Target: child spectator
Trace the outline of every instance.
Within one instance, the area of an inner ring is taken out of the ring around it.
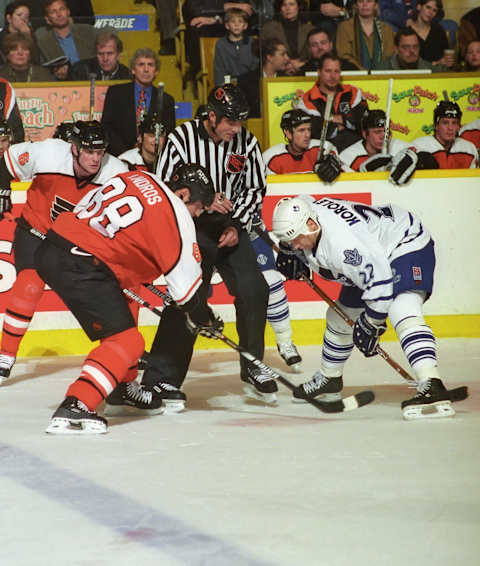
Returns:
[[[225,11],[224,24],[227,31],[226,35],[217,42],[215,51],[214,62],[214,80],[217,85],[225,83],[225,76],[230,76],[230,79],[235,79],[239,76],[253,70],[258,66],[259,62],[258,58],[252,53],[252,38],[245,33],[248,27],[248,14],[239,8],[231,8]]]

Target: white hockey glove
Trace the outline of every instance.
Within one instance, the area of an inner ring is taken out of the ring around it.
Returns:
[[[10,212],[12,208],[11,195],[11,188],[0,189],[0,220],[3,219],[5,213]]]
[[[409,148],[401,151],[394,155],[391,162],[389,181],[397,185],[403,185],[407,183],[415,172],[418,160],[416,152]]]
[[[365,312],[362,312],[355,323],[353,333],[353,342],[362,353],[367,357],[371,357],[377,355],[377,348],[380,336],[386,331],[387,327],[384,320],[378,321],[368,317]]]
[[[360,165],[359,170],[361,172],[382,171],[386,171],[389,167],[392,159],[392,155],[388,154],[379,153],[371,156]]]

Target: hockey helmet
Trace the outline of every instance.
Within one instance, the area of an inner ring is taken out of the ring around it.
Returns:
[[[298,126],[307,123],[311,123],[313,117],[301,109],[293,109],[287,111],[283,113],[281,120],[280,126],[282,130],[287,130],[291,132]]]
[[[60,139],[66,142],[70,142],[73,134],[73,130],[74,124],[73,122],[61,122],[56,128],[52,137],[55,139]]]
[[[209,93],[207,101],[207,109],[214,112],[218,121],[223,117],[236,121],[246,120],[248,118],[249,108],[247,100],[242,90],[237,86],[230,83],[220,86],[215,86]]]
[[[384,111],[380,109],[375,109],[371,110],[367,110],[364,114],[361,121],[361,130],[366,131],[370,128],[384,128],[386,124],[386,115]]]
[[[12,141],[13,137],[13,132],[11,128],[5,120],[1,119],[0,120],[0,137],[8,136],[10,141]]]
[[[208,118],[208,107],[206,104],[203,104],[199,105],[195,114],[195,119],[204,120]]]
[[[139,132],[142,136],[146,133],[149,133],[157,135],[157,128],[158,130],[158,136],[166,136],[166,129],[159,117],[157,113],[154,113],[149,115],[145,116],[139,125]]]
[[[187,187],[190,191],[190,202],[201,201],[205,207],[209,207],[214,201],[215,191],[211,177],[207,169],[200,165],[196,164],[181,164],[174,169],[168,185],[172,191]]]
[[[305,199],[298,197],[285,197],[280,200],[275,207],[273,214],[272,225],[273,234],[281,241],[291,241],[300,235],[306,235],[312,233],[307,226],[307,221],[315,215],[309,203]]]
[[[74,124],[71,138],[71,142],[80,150],[81,149],[97,150],[106,149],[107,145],[107,139],[102,125],[96,120],[90,121],[78,121]]]
[[[438,125],[437,124],[441,117],[453,118],[458,118],[460,122],[462,117],[462,112],[459,106],[456,102],[441,100],[437,105],[434,110],[434,125]]]

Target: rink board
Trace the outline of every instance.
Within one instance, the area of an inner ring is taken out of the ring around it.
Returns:
[[[407,187],[396,187],[388,182],[386,173],[342,174],[334,185],[321,185],[313,174],[298,175],[270,176],[264,206],[264,220],[270,224],[273,207],[282,196],[300,194],[329,195],[375,205],[392,202],[407,208],[419,215],[435,239],[437,260],[434,294],[424,307],[427,319],[439,337],[480,337],[479,261],[476,245],[480,240],[480,170],[453,170],[418,172]],[[47,289],[20,350],[20,356],[67,355],[86,353],[92,346],[76,321],[56,295]],[[323,331],[326,305],[305,283],[288,281],[287,288],[296,344],[311,344],[319,342]],[[15,278],[11,244],[15,223],[5,221],[0,223],[0,311],[4,311],[9,291]],[[221,281],[214,280],[211,302],[228,323],[226,332],[235,337],[232,300]],[[141,308],[139,324],[149,345],[158,319],[151,312]],[[17,217],[25,200],[28,183],[17,183],[13,195],[14,213]],[[324,282],[317,278],[316,282],[335,299],[338,294],[338,285]],[[199,347],[218,347],[218,343],[203,338],[197,342]],[[267,328],[266,345],[274,345],[273,333]],[[146,290],[143,295],[151,302],[158,304],[153,296]],[[384,338],[394,339],[392,331]]]

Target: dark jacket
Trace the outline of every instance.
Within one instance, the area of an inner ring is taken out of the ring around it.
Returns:
[[[132,82],[110,86],[107,91],[101,121],[106,131],[109,142],[108,151],[115,156],[134,147],[137,142],[137,135],[135,105],[134,82]],[[172,96],[164,92],[162,110],[162,121],[168,133],[175,128],[175,113],[174,100]],[[158,110],[157,103],[157,88],[152,86],[152,99],[147,112],[147,116]]]
[[[73,65],[70,70],[69,80],[90,80],[94,74],[96,80],[131,80],[132,78],[130,71],[125,65],[119,63],[116,70],[110,74],[106,74],[101,68],[96,57],[82,60]]]

